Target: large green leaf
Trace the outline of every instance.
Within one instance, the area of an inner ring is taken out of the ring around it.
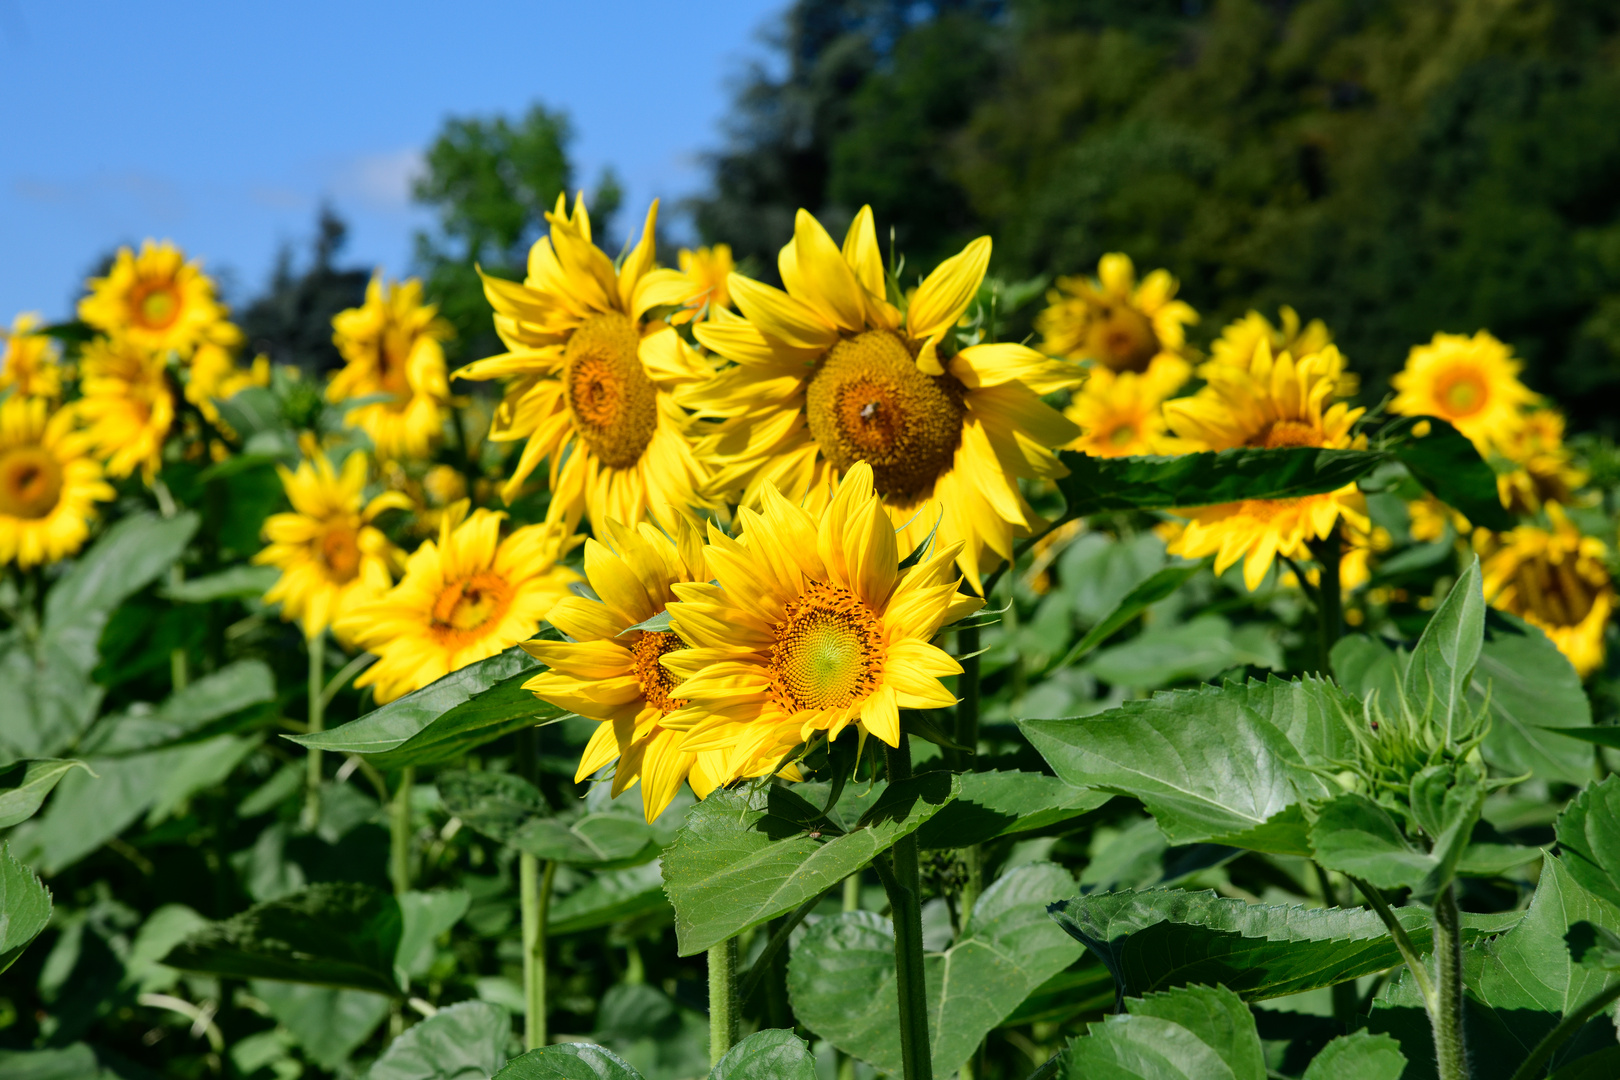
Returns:
[[[81,743],[82,753],[97,755],[120,755],[146,750],[183,740],[216,720],[275,698],[274,675],[262,660],[239,660],[192,682],[154,708],[138,706],[123,714],[101,718]]]
[[[353,989],[255,979],[249,983],[254,996],[265,1002],[275,1020],[285,1028],[313,1062],[328,1070],[338,1071],[360,1045],[365,1042],[389,1014],[390,999],[383,994]]]
[[[452,928],[465,915],[470,903],[470,894],[463,890],[406,891],[398,896],[402,920],[402,930],[396,953],[396,975],[403,986],[409,977],[420,977],[428,972],[435,954],[437,939]]]
[[[1482,809],[1486,794],[1484,782],[1476,776],[1471,783],[1463,782],[1435,794],[1436,810],[1433,820],[1423,820],[1424,832],[1432,840],[1432,848],[1427,850],[1410,842],[1398,821],[1382,806],[1359,794],[1342,794],[1316,807],[1310,838],[1319,865],[1366,881],[1381,889],[1411,888],[1419,897],[1431,897],[1452,880]],[[1424,778],[1421,773],[1412,790],[1420,792]],[[1444,777],[1432,776],[1432,787],[1444,782]],[[1414,798],[1414,813],[1420,813],[1421,799]]]
[[[849,831],[842,833],[821,819],[818,809],[785,787],[714,792],[690,812],[684,827],[664,854],[662,865],[666,890],[675,912],[679,955],[700,953],[749,927],[786,912],[820,894],[918,828],[959,794],[961,781],[952,775],[932,771],[890,786]]]
[[[1311,1062],[1304,1073],[1303,1080],[1401,1080],[1407,1063],[1398,1043],[1391,1037],[1360,1031],[1332,1039]]]
[[[274,586],[282,573],[277,567],[242,564],[202,577],[188,579],[162,587],[159,592],[167,599],[185,603],[201,603],[220,600],[258,598]]]
[[[17,761],[0,768],[0,828],[8,828],[32,816],[42,804],[47,795],[66,774],[76,768],[90,770],[84,762],[73,759],[38,759]]]
[[[605,810],[553,814],[539,791],[526,780],[508,773],[468,772],[441,776],[437,784],[447,810],[476,830],[535,857],[584,867],[619,868],[645,862],[657,857],[659,846],[654,828],[630,807],[610,804]]]
[[[787,1029],[767,1029],[752,1034],[735,1045],[721,1059],[710,1073],[709,1080],[817,1080],[816,1063],[806,1043]]]
[[[554,898],[548,911],[548,934],[557,935],[596,929],[617,922],[660,913],[672,919],[673,912],[664,893],[661,866],[655,861],[630,868],[592,873],[579,888]]]
[[[1288,854],[1310,854],[1302,803],[1333,793],[1311,766],[1326,767],[1346,736],[1338,712],[1354,705],[1330,683],[1311,677],[1289,682],[1274,679],[1160,694],[1092,716],[1057,720],[1022,720],[1019,726],[1061,779],[1075,787],[1095,787],[1132,795],[1145,804],[1171,843],[1212,842]]]
[[[1563,865],[1571,877],[1587,891],[1620,909],[1620,776],[1611,775],[1602,781],[1583,790],[1566,808],[1558,820],[1556,833]]]
[[[1540,779],[1578,784],[1591,777],[1593,756],[1589,747],[1560,733],[1593,730],[1590,701],[1573,666],[1541,630],[1512,615],[1492,609],[1486,616],[1484,648],[1469,685],[1468,702],[1474,710],[1489,704],[1492,726],[1483,748],[1488,763],[1510,775],[1532,772]]]
[[[1254,1019],[1242,999],[1224,987],[1192,986],[1125,1001],[1126,1012],[1090,1025],[1087,1035],[1072,1042],[1065,1054],[1061,1077],[1083,1080],[1265,1080],[1268,1073]]]
[[[269,979],[399,994],[393,970],[402,933],[401,911],[394,898],[367,886],[345,883],[318,884],[290,897],[259,904],[236,916],[213,924],[186,939],[162,960],[171,967],[229,977]]]
[[[1467,707],[1467,691],[1483,645],[1486,607],[1483,596],[1478,559],[1469,564],[1432,616],[1414,648],[1407,665],[1404,688],[1409,707],[1416,716],[1428,716],[1432,723],[1448,733],[1456,728]]]
[[[1420,483],[1439,499],[1463,513],[1472,525],[1498,531],[1510,530],[1516,522],[1502,506],[1494,471],[1480,456],[1473,444],[1446,421],[1435,417],[1407,417],[1392,422],[1379,434],[1386,438],[1394,437],[1390,447],[1394,455]],[[1427,425],[1427,434],[1417,438],[1411,431],[1420,425]]]
[[[1101,458],[1067,450],[1059,454],[1070,473],[1058,483],[1067,499],[1069,516],[1087,516],[1105,511],[1196,506],[1255,499],[1289,498],[1335,490],[1362,477],[1384,460],[1383,455],[1366,451],[1291,448],[1283,449],[1239,449],[1164,457]]]
[[[511,1021],[505,1010],[480,1001],[464,1001],[439,1010],[436,1014],[414,1025],[393,1041],[366,1074],[368,1080],[486,1080],[497,1073],[507,1061],[506,1047],[511,1034]]]
[[[1121,629],[1148,608],[1173,594],[1206,564],[1200,561],[1164,567],[1135,587],[1101,620],[1094,625],[1054,667],[1063,668],[1078,661]]]
[[[1180,623],[1150,626],[1128,641],[1096,652],[1089,665],[1090,672],[1111,685],[1153,689],[1193,679],[1206,679],[1235,667],[1280,668],[1283,657],[1273,635],[1258,623],[1235,628],[1229,620],[1217,614],[1206,613]]]
[[[1222,984],[1251,1002],[1328,986],[1397,966],[1402,959],[1379,916],[1369,910],[1248,904],[1240,900],[1218,897],[1212,892],[1158,888],[1146,890],[1091,894],[1053,904],[1051,917],[1101,958],[1114,974],[1123,994],[1136,995],[1193,983]],[[1421,949],[1431,938],[1428,910],[1413,907],[1397,909],[1397,917]],[[1466,919],[1465,936],[1473,937],[1502,927],[1502,919]]]
[[[464,667],[351,722],[319,733],[285,736],[305,747],[365,755],[382,770],[452,761],[475,748],[510,733],[558,717],[562,712],[521,687],[541,666],[517,645],[497,655]]]
[[[510,1061],[494,1076],[493,1080],[642,1080],[640,1073],[616,1055],[602,1047],[585,1043],[566,1043],[532,1050]]]
[[[1049,903],[1073,891],[1074,881],[1068,871],[1050,863],[1038,863],[1015,868],[983,892],[962,935],[946,951],[925,956],[932,1058],[936,1076],[950,1076],[969,1058],[983,1038],[1047,980],[1077,961],[1081,950],[1045,915]],[[870,912],[856,911],[818,921],[794,949],[789,965],[788,984],[795,1015],[812,1030],[846,1052],[896,1076],[901,1070],[893,931],[889,920]]]
[[[1113,797],[1111,792],[1073,787],[1054,777],[1036,773],[1009,771],[991,771],[963,774],[959,796],[922,825],[916,833],[921,848],[959,848],[996,838],[1041,830],[1081,816],[1104,805]]]
[[[50,894],[30,869],[12,856],[8,845],[0,845],[0,973],[8,969],[25,947],[41,933],[49,922],[52,908]]]

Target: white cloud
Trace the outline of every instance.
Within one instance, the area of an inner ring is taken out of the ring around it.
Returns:
[[[359,156],[351,160],[340,169],[337,184],[340,191],[357,199],[374,209],[399,211],[410,209],[412,184],[423,168],[422,153],[414,148]]]

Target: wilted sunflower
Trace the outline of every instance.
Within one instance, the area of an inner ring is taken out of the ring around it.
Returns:
[[[1605,564],[1607,546],[1597,538],[1583,535],[1557,504],[1547,504],[1548,526],[1523,525],[1496,537],[1497,548],[1485,559],[1482,569],[1484,594],[1493,606],[1514,613],[1545,632],[1583,678],[1601,666],[1604,658],[1604,632],[1614,607],[1614,587]]]
[[[1273,359],[1268,343],[1260,342],[1248,368],[1220,367],[1205,369],[1209,382],[1195,395],[1165,403],[1168,424],[1190,450],[1305,447],[1344,448],[1365,446],[1365,437],[1352,437],[1351,427],[1365,410],[1338,403],[1328,406],[1342,364],[1333,345],[1297,361],[1286,352]],[[1191,559],[1214,554],[1218,574],[1242,558],[1246,587],[1257,589],[1278,553],[1293,558],[1308,555],[1307,540],[1326,538],[1341,516],[1353,530],[1370,530],[1363,497],[1353,483],[1333,492],[1280,500],[1248,500],[1181,511],[1190,521],[1168,550]]]
[[[478,508],[468,516],[465,501],[445,511],[437,543],[427,539],[408,558],[404,578],[385,594],[350,611],[334,623],[335,631],[379,656],[379,660],[355,681],[357,687],[371,685],[380,704],[427,685],[450,672],[493,655],[534,635],[542,619],[579,576],[557,562],[575,544],[559,524],[526,526],[500,539],[502,514]]]
[[[647,523],[633,529],[608,520],[602,539],[585,542],[585,573],[595,598],[571,596],[558,601],[546,618],[570,640],[563,642],[531,641],[522,646],[549,668],[523,685],[543,699],[599,723],[581,758],[575,781],[584,780],[617,758],[611,790],[615,797],[640,780],[645,813],[650,822],[666,808],[685,779],[700,799],[727,779],[724,752],[710,751],[700,754],[681,749],[684,733],[664,727],[664,717],[687,702],[670,694],[677,678],[659,662],[665,654],[686,647],[672,630],[632,629],[662,613],[675,597],[675,584],[710,581],[701,533],[686,518],[676,519],[673,539]],[[757,776],[775,765],[774,759],[757,770]]]
[[[283,619],[299,621],[307,640],[318,636],[337,619],[387,590],[392,582],[391,569],[403,563],[403,556],[371,522],[387,508],[408,509],[411,501],[398,492],[385,492],[366,502],[363,495],[369,463],[364,452],[349,453],[339,474],[322,451],[307,445],[307,456],[295,471],[276,466],[293,511],[269,516],[262,530],[268,545],[253,558],[254,564],[278,567],[282,575],[264,596],[265,603],[280,604]]]
[[[206,339],[228,347],[240,343],[240,331],[224,321],[228,310],[216,300],[214,282],[203,272],[199,261],[186,262],[183,253],[169,241],[158,243],[146,240],[138,256],[128,247],[120,248],[107,276],[89,280],[90,294],[78,303],[79,318],[107,335],[128,340],[137,345],[160,354],[172,350],[185,356]]]
[[[733,273],[731,295],[746,319],[720,312],[694,330],[701,343],[737,364],[679,397],[702,414],[730,418],[730,431],[705,445],[716,471],[713,491],[755,507],[772,488],[816,511],[827,504],[832,480],[861,461],[870,464],[880,496],[910,549],[936,528],[939,543],[960,548],[960,565],[976,589],[986,549],[1010,559],[1014,537],[1028,535],[1040,522],[1019,491],[1018,479],[1052,479],[1067,474],[1051,448],[1069,443],[1079,431],[1038,396],[1079,382],[1080,371],[1017,344],[978,344],[948,354],[949,336],[976,294],[989,260],[991,240],[979,238],[924,279],[903,313],[885,299],[885,280],[870,207],[861,209],[840,249],[811,215],[799,210],[794,239],[781,250],[779,266],[787,292]]]
[[[688,291],[681,301],[682,309],[671,315],[671,322],[678,326],[701,316],[706,304],[711,309],[731,307],[728,279],[735,266],[730,245],[718,244],[711,247],[701,247],[695,250],[680,248],[677,254],[679,270],[688,283]]]
[[[1497,474],[1499,494],[1504,507],[1516,514],[1529,515],[1539,512],[1544,504],[1551,502],[1568,504],[1576,490],[1586,482],[1587,474],[1573,465],[1570,452],[1563,442],[1565,423],[1563,414],[1552,407],[1525,411],[1520,430],[1496,450],[1517,467]]]
[[[668,606],[674,630],[691,647],[664,653],[662,663],[677,679],[671,695],[687,702],[664,719],[665,726],[689,731],[681,746],[690,752],[725,751],[729,777],[745,776],[820,732],[832,740],[851,725],[895,747],[902,737],[898,710],[949,707],[957,699],[939,680],[962,671],[956,660],[930,642],[943,626],[977,610],[982,601],[959,593],[954,549],[946,547],[909,569],[900,570],[895,531],[874,490],[872,467],[859,461],[850,468],[820,520],[771,488],[764,493],[762,511],[740,510],[740,538],[730,539],[712,527],[707,562],[715,582],[672,585],[679,602]]]
[[[164,356],[129,339],[96,338],[85,345],[80,364],[82,397],[74,406],[86,423],[88,437],[95,453],[105,459],[108,474],[114,477],[129,476],[138,466],[149,483],[161,465],[164,442],[175,420],[176,402]]]
[[[61,396],[62,371],[59,346],[50,336],[36,332],[42,321],[37,313],[18,314],[9,330],[0,326],[0,390],[10,389],[14,395],[40,397],[55,400]]]
[[[1106,368],[1093,368],[1085,383],[1074,395],[1063,414],[1078,426],[1083,434],[1067,447],[1099,458],[1173,453],[1175,440],[1168,435],[1162,409],[1163,402],[1177,387],[1164,385],[1151,374],[1141,375],[1129,371],[1116,373]]]
[[[381,460],[425,457],[441,434],[444,408],[450,398],[442,342],[452,334],[449,325],[437,316],[437,306],[422,303],[422,283],[415,278],[398,283],[385,283],[380,272],[371,277],[363,306],[344,310],[333,317],[334,342],[346,362],[327,387],[327,399],[333,403],[384,394],[390,399],[350,408],[345,414],[345,422],[367,432]]]
[[[1474,443],[1483,455],[1514,441],[1523,425],[1521,409],[1537,399],[1516,377],[1522,365],[1511,357],[1510,348],[1483,329],[1472,337],[1437,332],[1429,344],[1411,347],[1404,369],[1391,382],[1397,393],[1390,406],[1394,413],[1411,416],[1432,415],[1448,421]]]
[[[592,241],[591,224],[581,196],[570,218],[562,196],[548,217],[551,232],[531,247],[527,276],[522,284],[485,276],[485,292],[495,310],[495,326],[510,352],[472,363],[456,374],[469,380],[509,379],[489,435],[495,441],[529,440],[502,494],[510,502],[539,463],[549,458],[552,496],[547,518],[574,526],[584,514],[598,532],[609,518],[634,525],[669,507],[680,509],[694,504],[707,476],[688,439],[693,423],[670,395],[675,388],[707,376],[709,370],[667,323],[650,318],[655,309],[678,304],[691,292],[691,282],[675,271],[654,269],[657,201],[650,207],[639,242],[618,268]]]
[[[1059,278],[1047,295],[1048,306],[1037,316],[1036,327],[1043,335],[1041,350],[1051,355],[1092,362],[1109,370],[1143,373],[1155,368],[1157,378],[1178,388],[1191,375],[1184,325],[1198,322],[1198,314],[1185,302],[1174,299],[1179,283],[1165,269],[1154,270],[1138,286],[1133,261],[1123,253],[1109,253],[1100,260],[1096,280],[1077,275]]]
[[[75,415],[69,408],[50,412],[47,400],[13,394],[0,405],[0,564],[14,562],[23,568],[54,562],[76,552],[88,537],[90,524],[96,515],[95,502],[114,499],[115,492],[102,478],[102,467],[88,455],[87,439],[75,427]]]

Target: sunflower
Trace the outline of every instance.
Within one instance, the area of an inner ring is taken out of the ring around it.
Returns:
[[[673,584],[679,602],[669,605],[672,628],[691,647],[664,653],[661,663],[677,679],[671,695],[686,702],[663,719],[666,726],[687,731],[681,747],[688,752],[724,751],[728,778],[746,776],[821,732],[830,740],[851,726],[896,747],[902,735],[898,710],[949,707],[957,700],[939,679],[962,671],[956,660],[930,642],[943,626],[980,608],[981,600],[957,593],[956,553],[950,545],[906,570],[900,570],[896,534],[874,488],[874,470],[863,461],[852,465],[820,519],[768,487],[760,511],[740,510],[740,538],[730,539],[711,526],[708,566],[715,582]]]
[[[1458,537],[1468,537],[1473,529],[1467,517],[1429,493],[1420,498],[1407,503],[1409,522],[1408,533],[1414,541],[1433,543],[1445,538],[1448,522]]]
[[[1512,444],[1524,426],[1520,408],[1536,402],[1536,396],[1516,377],[1522,365],[1511,357],[1510,348],[1483,329],[1472,337],[1437,332],[1429,344],[1411,347],[1404,369],[1391,382],[1397,393],[1389,408],[1398,415],[1432,415],[1448,421],[1475,444],[1482,454],[1489,454],[1493,447]]]
[[[1573,465],[1570,452],[1563,441],[1566,418],[1558,410],[1549,407],[1524,411],[1522,428],[1497,450],[1515,467],[1497,474],[1499,494],[1504,507],[1517,514],[1530,515],[1537,513],[1548,502],[1568,504],[1576,490],[1586,482],[1587,474]]]
[[[1096,280],[1078,276],[1060,277],[1047,295],[1048,306],[1036,317],[1036,328],[1043,336],[1041,350],[1051,355],[1092,362],[1114,371],[1144,373],[1154,369],[1157,377],[1178,387],[1191,375],[1184,326],[1198,321],[1198,315],[1190,305],[1174,298],[1179,286],[1175,278],[1162,268],[1151,273],[1138,285],[1133,261],[1123,253],[1109,253],[1100,260]]]
[[[11,389],[16,396],[31,396],[57,400],[61,394],[62,370],[59,347],[51,337],[36,331],[42,320],[37,313],[18,314],[9,330],[0,326],[0,390]]]
[[[1207,367],[1208,384],[1192,396],[1169,402],[1163,407],[1170,427],[1192,450],[1219,450],[1243,447],[1364,447],[1366,438],[1351,435],[1351,427],[1364,411],[1338,402],[1324,409],[1344,364],[1333,346],[1297,360],[1285,351],[1273,359],[1269,343],[1261,341],[1248,367]],[[1370,531],[1363,497],[1353,483],[1333,492],[1281,500],[1248,500],[1187,510],[1188,527],[1168,550],[1190,559],[1215,554],[1217,574],[1243,558],[1245,584],[1251,591],[1258,587],[1278,554],[1292,558],[1306,555],[1308,539],[1325,539],[1342,516],[1351,530]]]
[[[1075,394],[1063,414],[1080,427],[1082,435],[1067,447],[1099,458],[1174,453],[1174,441],[1168,435],[1162,407],[1165,398],[1177,388],[1166,385],[1151,374],[1141,375],[1129,371],[1117,373],[1099,366],[1093,370],[1082,387]]]
[[[701,247],[695,250],[681,248],[677,254],[679,270],[689,284],[688,292],[682,299],[682,310],[671,315],[671,322],[676,326],[705,316],[704,309],[706,305],[711,309],[732,307],[727,279],[735,267],[730,245],[718,244],[711,247]]]
[[[1259,342],[1267,342],[1274,356],[1285,351],[1296,357],[1322,352],[1332,341],[1331,333],[1321,319],[1314,319],[1302,326],[1299,315],[1291,306],[1284,305],[1279,308],[1279,325],[1274,325],[1260,312],[1251,309],[1244,317],[1227,325],[1211,347],[1211,360],[1207,363],[1247,369]],[[1335,390],[1336,397],[1352,397],[1359,391],[1359,377],[1354,373],[1341,370]]]
[[[1522,525],[1496,538],[1497,547],[1483,564],[1483,590],[1493,606],[1513,613],[1542,629],[1584,678],[1601,666],[1604,658],[1604,633],[1614,606],[1614,587],[1605,563],[1609,551],[1602,541],[1582,534],[1555,502],[1546,506],[1548,526]]]
[[[307,640],[318,636],[337,619],[387,590],[392,582],[391,569],[403,563],[403,556],[371,522],[387,508],[409,509],[409,500],[398,492],[385,492],[367,502],[363,496],[369,464],[365,452],[349,453],[339,474],[322,451],[308,444],[305,458],[295,471],[276,466],[293,511],[269,516],[262,530],[268,545],[253,558],[254,564],[278,567],[282,575],[264,596],[265,603],[280,604],[283,619],[300,621]]]
[[[531,641],[522,646],[550,668],[523,685],[542,699],[600,723],[583,753],[575,778],[579,782],[618,758],[611,789],[615,797],[641,779],[645,814],[650,822],[669,805],[684,778],[700,798],[727,779],[723,751],[695,753],[680,748],[684,733],[663,726],[665,716],[688,702],[671,695],[676,679],[660,662],[662,656],[686,646],[673,631],[635,628],[662,613],[675,597],[675,584],[710,581],[701,534],[689,520],[678,517],[673,539],[646,522],[633,530],[609,519],[602,539],[585,542],[585,572],[594,598],[571,596],[558,601],[546,619],[569,639],[564,642]],[[767,773],[776,763],[771,760],[750,775]]]
[[[980,237],[922,281],[904,313],[888,302],[870,207],[857,214],[841,250],[809,213],[799,210],[794,237],[778,258],[786,292],[733,273],[730,292],[745,319],[720,311],[694,331],[701,343],[737,364],[679,397],[702,415],[727,418],[727,430],[705,442],[705,454],[716,465],[712,492],[757,507],[770,488],[815,510],[827,505],[831,480],[863,460],[872,467],[876,486],[907,547],[915,547],[936,528],[941,544],[960,547],[959,563],[976,589],[986,549],[1010,559],[1014,537],[1027,535],[1041,524],[1019,491],[1018,479],[1050,479],[1067,474],[1051,448],[1072,442],[1079,431],[1038,396],[1080,382],[1078,369],[1016,344],[976,344],[949,354],[951,333],[976,294],[989,260],[991,241]]]
[[[78,303],[78,317],[98,330],[160,354],[171,350],[188,357],[195,347],[208,339],[228,347],[240,343],[240,331],[224,321],[228,310],[216,300],[214,283],[201,269],[199,261],[186,262],[183,253],[169,241],[158,243],[146,240],[138,256],[128,247],[120,248],[107,275],[87,282],[91,293]]]
[[[618,268],[594,243],[583,197],[576,198],[571,218],[561,195],[548,218],[551,231],[531,248],[527,276],[522,284],[484,276],[486,294],[495,310],[495,328],[510,351],[466,366],[456,376],[474,380],[509,379],[489,435],[495,441],[529,440],[502,494],[510,503],[542,459],[549,459],[551,498],[547,519],[574,526],[584,514],[599,532],[607,519],[635,525],[667,507],[679,509],[695,503],[707,476],[689,440],[693,423],[671,396],[676,388],[708,376],[708,369],[667,323],[649,317],[657,308],[682,304],[693,284],[677,271],[654,269],[657,200],[649,209],[640,241]]]
[[[345,423],[367,432],[381,460],[424,458],[441,434],[445,409],[450,397],[442,342],[452,334],[449,324],[437,316],[437,306],[422,303],[422,283],[417,279],[387,284],[379,271],[368,284],[364,305],[340,312],[332,318],[333,341],[346,362],[327,386],[327,399],[333,403],[385,394],[390,399],[352,407],[345,414]]]
[[[244,369],[236,362],[228,348],[212,342],[203,342],[193,353],[187,365],[187,377],[184,393],[187,400],[195,406],[210,423],[229,430],[222,420],[216,401],[229,399],[242,390],[255,386],[264,387],[270,384],[270,363],[267,356],[257,356],[250,367]]]
[[[384,703],[426,685],[455,670],[495,654],[534,635],[540,622],[579,576],[557,562],[574,544],[561,526],[555,523],[518,528],[502,541],[500,531],[503,514],[478,508],[468,516],[466,501],[449,508],[441,521],[438,543],[427,539],[408,557],[404,578],[384,595],[356,607],[335,621],[334,629],[360,647],[378,654],[379,660],[356,680],[356,687],[373,685],[377,702]]]
[[[114,499],[115,491],[103,480],[102,467],[89,455],[86,436],[75,428],[75,412],[69,408],[50,412],[47,400],[14,394],[0,404],[0,563],[15,562],[23,568],[54,562],[76,552],[83,545],[96,514],[95,503]]]
[[[138,466],[149,483],[161,464],[164,442],[175,420],[176,403],[164,356],[129,339],[96,338],[86,344],[81,361],[81,398],[74,406],[86,423],[87,436],[95,452],[105,459],[108,475],[118,478],[130,475]]]

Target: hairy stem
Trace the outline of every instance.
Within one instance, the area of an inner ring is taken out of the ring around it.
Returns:
[[[409,853],[411,834],[411,819],[410,806],[415,770],[414,766],[407,766],[401,769],[390,808],[390,876],[396,896],[401,895],[411,888]]]
[[[736,973],[738,950],[737,940],[733,938],[708,949],[710,1044],[711,1068],[736,1044],[738,1034],[740,1006]]]
[[[323,693],[325,638],[324,631],[307,641],[308,662],[308,733],[313,734],[324,730],[324,711],[325,701]],[[323,752],[317,748],[309,748],[306,752],[306,790],[303,817],[304,827],[313,830],[319,822],[321,809],[320,803],[323,774]]]
[[[1436,1007],[1435,990],[1427,968],[1405,929],[1400,923],[1378,889],[1360,879],[1350,879],[1363,894],[1384,923],[1419,987],[1427,1009],[1432,1016]]]
[[[525,1049],[535,1049],[547,1045],[546,946],[547,942],[546,923],[556,867],[554,862],[542,862],[534,856],[520,852],[519,862],[521,924],[522,929],[524,992],[526,1008],[525,1035]]]
[[[899,1011],[899,1024],[904,1080],[932,1080],[931,1046],[929,1037],[921,914],[918,846],[915,835],[909,835],[897,842],[891,850],[893,866],[891,873],[880,858],[874,862],[888,892],[894,925],[896,970]],[[902,733],[899,748],[888,748],[889,781],[892,785],[912,776],[909,743]]]
[[[1434,945],[1437,1006],[1430,1014],[1440,1080],[1467,1080],[1469,1075],[1463,1031],[1463,991],[1460,914],[1452,885],[1448,885],[1437,894],[1434,903]]]

